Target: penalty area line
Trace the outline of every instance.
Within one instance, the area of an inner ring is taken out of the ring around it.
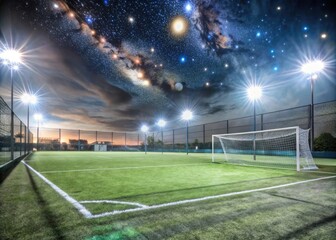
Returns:
[[[312,179],[301,181],[285,184],[277,185],[269,187],[255,189],[223,194],[204,197],[200,198],[185,200],[178,201],[155,205],[140,208],[121,210],[116,210],[111,212],[107,212],[99,214],[94,214],[87,218],[98,218],[107,216],[134,212],[160,208],[165,207],[180,205],[188,203],[192,203],[197,202],[214,199],[244,194],[263,191],[281,188],[297,185],[311,182],[336,178],[335,174],[334,176],[323,177],[314,179]]]
[[[32,171],[46,183],[60,195],[67,201],[71,203],[84,217],[88,218],[92,218],[92,213],[88,210],[81,204],[69,195],[64,191],[58,187],[53,183],[45,177],[40,173],[30,166],[24,161],[21,162]]]

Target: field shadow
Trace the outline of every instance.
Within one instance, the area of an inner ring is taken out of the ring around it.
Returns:
[[[31,185],[35,194],[37,198],[38,203],[44,218],[49,226],[51,228],[54,235],[55,239],[59,239],[61,240],[66,239],[62,232],[59,228],[57,222],[57,218],[52,212],[49,208],[47,202],[43,197],[38,187],[27,166],[25,166]]]
[[[280,195],[269,193],[267,193],[267,194],[272,196],[286,199],[295,201],[309,204],[316,205],[324,207],[329,207],[325,205],[324,205],[314,202],[304,200],[296,198],[286,196]]]

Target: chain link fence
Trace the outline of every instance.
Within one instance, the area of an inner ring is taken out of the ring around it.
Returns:
[[[143,151],[145,138],[144,134],[140,132],[107,132],[61,129],[35,128],[30,129],[35,133],[34,146],[39,150],[70,151]],[[248,116],[240,118],[224,120],[216,122],[188,127],[188,149],[192,152],[209,152],[211,148],[211,138],[212,134],[219,134],[253,131],[253,116]],[[257,130],[262,130],[287,127],[298,126],[304,129],[310,128],[310,105],[304,106],[260,114],[256,116],[257,126]],[[150,132],[146,134],[147,146],[147,151],[160,151],[173,152],[186,151],[186,127],[183,127],[175,129],[167,130]],[[329,133],[335,137],[336,135],[336,101],[332,101],[314,105],[315,133],[315,138],[319,136],[323,133]]]
[[[25,124],[14,114],[14,129],[13,133],[14,137],[12,140],[11,134],[11,110],[4,100],[0,96],[0,168],[7,163],[24,155],[32,150],[33,144],[33,135],[31,132],[27,135],[27,128]],[[14,147],[13,151],[14,159],[11,158],[11,141],[14,140]]]

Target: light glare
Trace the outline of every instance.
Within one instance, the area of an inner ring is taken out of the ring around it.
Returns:
[[[0,57],[6,65],[7,64],[16,64],[21,63],[21,53],[19,51],[12,49],[7,49],[2,52],[1,51]]]
[[[262,95],[262,88],[258,86],[252,86],[247,89],[247,94],[250,100],[258,100]]]
[[[317,73],[323,70],[324,68],[324,63],[320,60],[314,60],[316,61],[311,61],[306,63],[302,65],[301,70],[304,73],[308,74],[312,74]]]
[[[25,104],[34,104],[38,101],[37,100],[36,96],[31,94],[25,93],[21,96],[21,101]]]
[[[189,110],[185,110],[182,114],[182,119],[188,121],[192,119],[193,115],[193,113]]]
[[[157,124],[159,126],[162,128],[163,127],[166,125],[166,121],[162,119],[160,119]]]
[[[141,131],[145,133],[148,132],[149,129],[148,126],[144,125],[141,127]]]

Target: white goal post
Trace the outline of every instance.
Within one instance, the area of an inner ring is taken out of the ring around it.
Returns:
[[[257,166],[281,168],[290,168],[298,170],[296,171],[318,169],[313,159],[309,146],[308,138],[309,134],[309,129],[307,130],[302,129],[296,126],[297,127],[292,127],[266,130],[227,134],[218,134],[212,135],[212,162],[225,162],[237,164]]]

